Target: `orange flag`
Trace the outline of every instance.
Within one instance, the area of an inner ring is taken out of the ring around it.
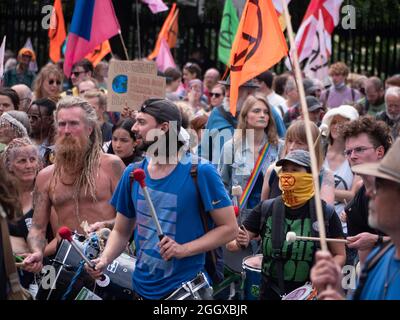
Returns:
[[[49,56],[52,61],[56,63],[60,60],[61,56],[61,49],[64,41],[66,37],[65,25],[64,20],[61,0],[55,0],[50,21],[50,26],[48,34],[50,42],[49,49]]]
[[[170,36],[169,34],[171,29],[174,25],[175,20],[177,21],[176,3],[173,3],[173,4],[169,13],[159,33],[155,47],[152,53],[147,57],[149,60],[153,60],[157,56],[160,49],[161,41],[163,38],[166,39],[171,49],[171,45],[172,43],[174,47],[176,43],[176,38],[177,34],[175,36],[175,41],[174,39],[172,31]],[[168,39],[171,39],[171,44],[170,42]],[[177,33],[177,28],[176,27],[176,31]]]
[[[168,30],[167,39],[166,39],[169,46],[169,48],[174,48],[176,45],[178,34],[179,29],[178,20],[179,9],[177,9],[173,17],[169,27]]]
[[[232,48],[230,59],[230,80],[231,84],[230,91],[230,111],[234,116],[236,113],[236,106],[238,98],[238,90],[241,85],[263,72],[267,70],[280,61],[283,57],[287,55],[288,49],[285,38],[281,29],[276,12],[271,0],[247,0],[242,15]]]
[[[111,52],[111,48],[108,39],[101,44],[96,47],[95,48],[91,53],[84,57],[87,59],[92,63],[94,67],[109,53]]]

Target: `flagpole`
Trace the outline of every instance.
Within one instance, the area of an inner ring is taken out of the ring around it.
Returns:
[[[126,60],[130,60],[129,57],[126,46],[125,45],[122,35],[121,30],[118,30],[118,33],[123,47],[126,59]]]
[[[139,12],[139,5],[138,0],[136,0],[136,14],[137,32],[137,37],[138,49],[139,55],[138,53],[138,58],[141,59],[141,51],[140,34],[140,29]]]
[[[326,235],[322,208],[320,195],[319,182],[319,173],[311,130],[311,124],[306,103],[304,88],[300,68],[297,52],[294,39],[292,26],[288,10],[287,4],[285,0],[281,0],[284,11],[284,13],[291,50],[289,55],[292,54],[295,74],[300,97],[300,103],[305,123],[306,135],[311,161],[311,166],[315,189],[315,197],[316,209],[318,224],[318,230],[319,232],[321,249],[324,251],[328,250],[326,239]]]

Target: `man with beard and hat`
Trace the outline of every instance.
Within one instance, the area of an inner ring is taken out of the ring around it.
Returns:
[[[368,223],[370,227],[381,231],[391,237],[391,242],[382,243],[371,251],[362,268],[361,274],[358,280],[356,291],[350,298],[354,300],[400,300],[400,214],[398,209],[400,205],[400,138],[393,145],[380,161],[361,164],[351,167],[355,173],[372,178],[372,187],[367,190],[370,199],[369,206]],[[316,263],[311,272],[311,279],[319,293],[318,298],[322,300],[339,300],[344,298],[342,285],[344,284],[340,267],[333,260],[329,253],[320,251],[316,256]]]
[[[101,132],[98,124],[96,112],[87,101],[79,97],[67,96],[58,102],[55,117],[57,132],[55,147],[55,163],[40,171],[36,179],[34,194],[34,212],[32,226],[28,236],[28,243],[32,253],[23,261],[27,271],[39,272],[42,266],[43,250],[46,243],[45,234],[51,211],[53,207],[57,215],[59,226],[66,226],[83,234],[82,223],[86,221],[93,226],[87,231],[94,231],[93,223],[98,228],[108,227],[112,228],[116,213],[114,208],[108,203],[125,167],[121,159],[115,155],[105,154],[101,151]]]
[[[135,228],[134,238],[137,255],[137,260],[132,277],[135,299],[163,299],[184,292],[186,288],[200,283],[207,287],[205,261],[205,253],[234,239],[238,229],[231,201],[225,190],[217,169],[207,161],[202,160],[186,151],[180,139],[181,115],[176,105],[169,100],[161,99],[149,99],[144,102],[136,117],[136,121],[132,128],[137,138],[138,147],[147,152],[147,156],[141,163],[129,165],[125,171],[112,198],[111,203],[117,210],[115,226],[110,235],[105,249],[99,258],[93,261],[96,265],[96,270],[86,269],[94,277],[99,277],[104,268],[120,255]],[[145,182],[164,236],[160,238],[156,228],[157,224],[151,213],[142,189],[137,182],[131,182],[130,175],[135,168],[142,168],[145,173]],[[196,292],[203,298],[209,297],[209,291]],[[192,163],[197,164],[197,173],[194,177]]]

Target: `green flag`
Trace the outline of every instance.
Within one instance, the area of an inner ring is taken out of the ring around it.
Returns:
[[[231,48],[234,40],[239,23],[239,19],[238,18],[236,9],[233,4],[231,0],[226,0],[223,12],[219,37],[218,52],[218,59],[226,65],[229,64]]]

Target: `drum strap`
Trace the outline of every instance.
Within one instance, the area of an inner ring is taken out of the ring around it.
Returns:
[[[364,287],[367,281],[369,271],[377,264],[382,257],[394,244],[390,241],[385,243],[381,246],[376,254],[366,261],[365,265],[362,269],[362,270],[357,288],[353,296],[352,300],[360,300],[360,297]]]
[[[281,196],[275,199],[272,206],[272,258],[276,267],[277,277],[278,278],[279,294],[281,295],[285,292],[284,283],[283,266],[282,253],[282,249],[285,238],[284,229],[285,210],[283,202]]]

